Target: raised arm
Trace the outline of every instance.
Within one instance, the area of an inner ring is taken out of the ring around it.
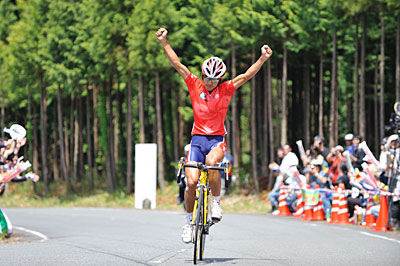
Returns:
[[[253,77],[260,69],[264,62],[269,59],[272,54],[272,51],[268,45],[263,45],[261,49],[261,55],[259,59],[243,74],[239,75],[232,80],[235,88],[238,88]]]
[[[175,52],[169,44],[167,40],[167,36],[168,32],[165,28],[160,28],[156,33],[156,38],[160,41],[169,60],[172,65],[178,72],[182,77],[185,80],[190,73],[190,72],[186,66],[181,63],[178,57]]]

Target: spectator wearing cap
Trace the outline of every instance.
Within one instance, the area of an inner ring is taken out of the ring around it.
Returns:
[[[343,155],[342,154],[344,150],[345,149],[341,146],[339,145],[334,148],[332,148],[331,152],[332,156],[330,158],[328,162],[329,166],[328,175],[330,176],[332,183],[336,183],[338,177],[342,174],[341,167],[344,163],[345,165],[345,159]]]
[[[352,143],[353,141],[354,150],[353,155],[350,155],[350,156],[354,170],[355,169],[361,170],[362,168],[361,166],[364,161],[365,154],[363,150],[359,147],[360,142],[362,141],[362,137],[358,135],[354,135],[353,138]]]
[[[350,134],[346,134],[344,138],[346,147],[346,151],[350,151],[349,152],[352,156],[354,152],[354,146],[352,142],[353,138],[353,134],[349,133]]]

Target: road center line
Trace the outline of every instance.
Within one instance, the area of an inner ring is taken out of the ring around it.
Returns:
[[[42,240],[39,242],[43,242],[49,240],[47,236],[39,232],[28,229],[21,227],[14,226],[14,228],[25,232],[30,233],[41,238]]]
[[[386,240],[395,242],[399,244],[400,244],[400,241],[395,239],[389,238],[384,236],[372,234],[367,232],[360,232],[361,234],[374,237],[380,238]]]

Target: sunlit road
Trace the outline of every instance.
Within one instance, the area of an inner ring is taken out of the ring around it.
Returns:
[[[188,265],[192,264],[193,245],[181,243],[180,237],[183,218],[183,212],[142,211],[131,209],[78,208],[30,208],[28,209],[7,209],[6,212],[16,228],[15,238],[19,238],[25,241],[0,245],[1,265]],[[212,227],[206,243],[205,258],[199,265],[218,265],[222,264],[249,265],[400,265],[400,233],[374,233],[362,227],[329,225],[325,223],[302,222],[291,217],[274,217],[270,215],[243,215],[225,214],[221,223]]]

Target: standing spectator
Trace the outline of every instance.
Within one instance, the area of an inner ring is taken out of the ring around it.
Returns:
[[[353,138],[353,134],[349,133],[350,134],[346,134],[344,138],[346,146],[346,151],[350,151],[349,152],[352,156],[354,152],[354,146],[352,142]]]
[[[364,161],[363,162],[363,157],[364,159],[365,155],[364,151],[360,148],[359,147],[360,142],[362,141],[362,137],[358,135],[354,135],[356,136],[353,136],[353,141],[354,150],[353,155],[350,155],[351,161],[352,159],[352,164],[354,169],[362,170],[362,168],[361,166]]]

